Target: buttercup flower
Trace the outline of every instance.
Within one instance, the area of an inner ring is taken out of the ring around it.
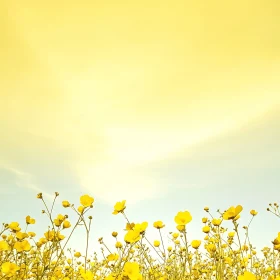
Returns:
[[[183,212],[178,212],[174,219],[176,224],[181,226],[184,225],[184,226],[189,223],[192,219],[192,217],[190,213],[191,212],[185,211]]]
[[[245,271],[243,275],[238,276],[238,280],[256,280],[256,276],[252,273],[248,271]]]
[[[90,195],[84,195],[80,197],[80,201],[81,205],[85,207],[89,207],[92,206],[93,202],[94,202],[94,198],[89,196]]]
[[[81,205],[81,207],[80,205],[77,209],[80,214],[82,214],[84,211],[85,207]]]
[[[15,275],[16,273],[20,268],[19,266],[18,266],[14,263],[9,262],[5,262],[1,265],[1,269],[2,273],[8,277],[11,277]]]
[[[185,231],[185,225],[177,225],[176,228],[178,231],[183,232]]]
[[[208,226],[204,226],[202,229],[203,232],[205,233],[209,233],[210,231],[210,227]]]
[[[107,260],[110,261],[117,261],[119,259],[119,255],[115,253],[116,254],[110,254],[107,256]]]
[[[65,208],[70,207],[70,205],[69,201],[62,201],[62,206]]]
[[[124,276],[130,277],[128,278],[131,280],[138,280],[140,275],[139,270],[139,265],[135,262],[127,262],[126,264],[125,262],[124,271]]]
[[[63,223],[63,228],[70,228],[71,227],[71,223],[67,220],[66,219]]]
[[[27,216],[26,219],[26,223],[29,224],[35,224],[35,219],[34,219],[29,216]]]
[[[131,230],[133,230],[135,226],[135,223],[131,222],[133,223],[127,223],[126,226],[126,230],[125,228],[126,231]]]
[[[205,217],[203,219],[202,217],[202,222],[205,223],[207,223],[208,219],[209,218]]]
[[[139,232],[140,234],[145,232],[148,226],[148,222],[144,222],[140,224],[135,224],[134,229],[135,230]]]
[[[122,248],[122,246],[123,246],[121,242],[117,241],[115,245],[116,248]]]
[[[19,223],[17,222],[13,222],[9,224],[9,227],[11,230],[16,232],[21,230],[20,226],[19,228]]]
[[[161,246],[160,245],[160,241],[156,240],[154,242],[154,246],[157,247]]]
[[[237,220],[240,216],[240,213],[243,209],[244,208],[240,205],[236,206],[237,207],[231,206],[223,215],[223,219],[228,220],[235,220],[233,219]]]
[[[165,227],[165,226],[162,221],[157,221],[153,223],[153,226],[158,229],[160,229],[164,227]]]
[[[74,257],[78,258],[81,257],[81,253],[79,252],[75,252],[74,255]]]
[[[215,219],[215,218],[212,220],[212,224],[215,226],[219,226],[221,223],[222,222],[221,219]]]
[[[191,245],[194,249],[198,249],[200,247],[201,243],[201,241],[199,240],[193,240],[191,243]]]
[[[17,239],[19,240],[23,240],[23,239],[28,237],[28,234],[26,233],[21,232],[17,232],[16,235]]]
[[[114,212],[113,210],[112,214],[117,215],[115,214],[121,213],[125,210],[126,206],[125,207],[126,200],[121,201],[123,202],[117,202],[114,207]]]
[[[129,230],[126,234],[124,238],[124,240],[128,243],[134,243],[140,240],[141,236],[139,231],[131,230]]]
[[[9,245],[5,240],[1,240],[3,241],[0,241],[0,252],[3,251],[8,251],[9,249]]]
[[[253,210],[251,210],[250,213],[252,216],[255,216],[259,213],[257,211]]]
[[[14,248],[18,251],[16,252],[29,251],[31,248],[31,246],[29,242],[27,241],[29,240],[22,240],[24,241],[19,241],[15,242]]]

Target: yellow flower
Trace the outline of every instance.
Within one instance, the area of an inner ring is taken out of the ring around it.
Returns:
[[[198,249],[200,247],[201,243],[201,241],[199,240],[193,240],[191,243],[191,245],[194,249]]]
[[[117,261],[119,259],[119,255],[115,253],[114,254],[110,254],[107,256],[107,260],[110,261]]]
[[[240,212],[244,209],[243,208],[241,205],[239,205],[235,207],[233,206],[231,206],[223,215],[223,219],[228,220],[235,220],[233,219],[237,220],[240,216],[239,217]]]
[[[35,219],[34,219],[29,216],[27,216],[26,219],[26,223],[29,224],[35,224]]]
[[[207,223],[208,219],[209,218],[205,217],[203,219],[202,217],[202,222],[205,223]]]
[[[77,258],[81,257],[81,253],[79,252],[75,252],[74,256]]]
[[[70,205],[69,201],[62,201],[62,206],[65,208],[70,207]]]
[[[29,242],[27,241],[29,240],[22,240],[24,241],[19,241],[15,242],[14,247],[17,251],[17,252],[28,251],[31,249],[31,246]]]
[[[58,240],[60,241],[64,239],[65,237],[65,236],[60,234],[60,232],[58,232],[57,235]]]
[[[45,238],[49,241],[53,241],[55,236],[55,232],[52,230],[53,231],[48,231],[44,233]]]
[[[174,239],[178,238],[179,234],[179,233],[176,232],[172,234],[172,235]]]
[[[84,211],[85,207],[81,205],[81,207],[80,205],[77,209],[80,214],[82,214]]]
[[[160,241],[156,240],[154,242],[154,246],[157,247],[161,246],[160,245]]]
[[[13,231],[19,231],[22,229],[19,227],[19,223],[17,222],[13,222],[9,224],[8,227]]]
[[[210,231],[210,227],[208,226],[204,226],[202,229],[203,232],[205,233],[209,233]]]
[[[122,246],[123,246],[121,242],[117,241],[115,245],[116,248],[122,248]]]
[[[3,241],[0,241],[0,252],[3,251],[8,251],[9,250],[9,246],[7,242],[5,240],[1,240]]]
[[[164,227],[165,227],[165,223],[164,225],[162,221],[157,221],[153,223],[153,226],[158,229],[160,229]]]
[[[192,219],[192,218],[191,214],[187,211],[183,211],[185,212],[178,212],[174,219],[177,225],[185,225],[189,223]]]
[[[126,200],[121,201],[123,202],[117,202],[114,207],[114,212],[113,210],[112,214],[117,215],[115,214],[122,213],[126,208],[126,204],[125,206]]]
[[[141,236],[140,237],[140,232],[133,230],[129,230],[126,234],[124,238],[125,242],[130,243],[134,243],[140,240]]]
[[[135,226],[136,225],[132,222],[133,223],[127,223],[126,226],[126,230],[125,228],[126,231],[131,230],[133,230]]]
[[[176,227],[178,231],[182,232],[185,231],[185,225],[177,225]]]
[[[140,224],[135,224],[134,229],[135,230],[139,232],[140,234],[146,231],[146,230],[148,226],[148,222],[144,222]]]
[[[253,210],[251,210],[250,213],[252,216],[255,216],[259,213],[257,211]]]
[[[38,193],[37,196],[38,199],[42,199],[43,197],[42,193]]]
[[[246,271],[245,270],[244,275],[242,275],[238,276],[238,280],[256,280],[256,276],[252,273],[248,271]]]
[[[21,232],[17,232],[16,235],[17,239],[22,240],[23,240],[23,239],[28,237],[28,234],[26,233]]]
[[[230,257],[225,257],[225,263],[231,265],[232,265],[233,261]]]
[[[212,223],[214,226],[219,226],[221,223],[222,222],[221,219],[214,219],[213,218]]]
[[[274,246],[274,250],[276,250],[280,251],[280,233],[279,231],[277,238],[273,239],[275,240],[273,241],[272,242]]]
[[[57,218],[53,220],[55,221],[54,222],[55,226],[59,227],[65,219],[65,216],[61,214],[58,214]]]
[[[210,244],[206,245],[206,248],[209,253],[212,253],[216,251],[216,247],[215,244]]]
[[[32,231],[29,231],[28,234],[30,237],[35,237],[36,235],[36,233]]]
[[[118,235],[118,232],[114,232],[116,231],[112,232],[112,236],[115,237],[119,236]]]
[[[135,262],[126,262],[124,268],[124,272],[123,270],[124,276],[130,277],[128,278],[131,280],[139,280],[140,276],[139,269],[139,265]]]
[[[93,206],[92,205],[94,201],[94,198],[89,196],[90,195],[84,195],[80,197],[80,203],[85,207]]]
[[[94,278],[94,274],[89,270],[88,270],[85,272],[84,270],[80,270],[82,271],[80,272],[83,279],[86,280],[93,280]]]
[[[112,273],[106,277],[105,280],[121,280],[122,278],[120,274],[120,277],[117,276],[113,273]]]
[[[7,277],[11,277],[15,275],[16,273],[20,268],[20,267],[13,263],[8,262],[4,262],[1,267],[1,269],[2,273],[6,275]]]
[[[70,228],[71,227],[71,223],[69,221],[65,220],[63,223],[63,228]]]

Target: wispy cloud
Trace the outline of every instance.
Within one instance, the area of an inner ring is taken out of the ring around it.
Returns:
[[[256,6],[250,17],[238,6],[227,3],[224,7],[199,1],[185,9],[185,1],[181,1],[182,7],[162,5],[156,16],[146,10],[146,1],[136,7],[133,2],[123,10],[124,4],[101,6],[94,4],[94,9],[90,0],[85,6],[74,3],[62,9],[53,8],[57,1],[42,5],[37,0],[26,10],[26,3],[16,4],[6,0],[8,8],[13,11],[13,17],[0,17],[6,29],[1,36],[5,51],[0,54],[0,71],[5,77],[1,86],[0,122],[5,146],[0,144],[0,151],[11,163],[9,171],[16,175],[18,186],[38,192],[42,191],[31,174],[21,171],[26,170],[39,177],[34,167],[47,159],[51,170],[58,170],[58,159],[63,159],[63,165],[70,168],[73,176],[79,178],[82,188],[105,201],[127,198],[132,201],[157,197],[165,191],[160,180],[161,174],[150,166],[165,163],[185,152],[190,153],[198,143],[204,142],[242,126],[248,121],[269,111],[272,106],[280,103],[278,38],[274,33],[275,21],[270,12],[278,10],[267,4]],[[240,19],[237,23],[235,13],[227,14],[227,26],[220,23],[223,8],[238,13]],[[144,13],[149,25],[138,25]],[[55,25],[49,25],[56,12],[58,20]],[[25,159],[31,159],[26,169]],[[56,187],[57,180],[51,182]],[[25,166],[18,169],[13,166]],[[195,186],[195,181],[188,185]]]
[[[50,200],[53,200],[54,196],[50,194],[36,185],[33,181],[34,181],[34,178],[32,174],[19,170],[13,167],[2,165],[0,165],[0,169],[3,169],[15,175],[15,183],[19,188],[23,188],[32,190],[35,192],[39,193],[43,193],[46,198]]]

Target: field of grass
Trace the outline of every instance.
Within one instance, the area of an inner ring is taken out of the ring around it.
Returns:
[[[96,255],[92,259],[88,255],[88,248],[92,217],[90,213],[95,199],[87,195],[80,196],[80,205],[77,209],[67,201],[62,201],[62,207],[72,209],[77,218],[74,224],[70,223],[68,215],[60,214],[53,218],[53,211],[56,199],[60,195],[56,192],[52,205],[48,207],[41,192],[36,197],[41,200],[45,207],[42,213],[48,216],[50,225],[42,237],[37,237],[35,232],[30,230],[30,226],[37,222],[30,216],[26,216],[26,225],[20,225],[16,220],[4,225],[0,233],[1,237],[0,244],[0,280],[4,279],[17,280],[15,279],[82,280],[104,279],[109,280],[135,280],[148,279],[157,280],[206,279],[229,280],[233,279],[244,280],[269,279],[280,280],[280,231],[272,242],[271,248],[266,247],[261,250],[261,255],[257,255],[257,250],[250,242],[249,230],[251,222],[258,213],[254,210],[250,210],[251,220],[248,225],[243,227],[245,231],[245,237],[241,239],[238,221],[243,210],[241,205],[231,207],[227,210],[212,216],[208,206],[204,208],[205,216],[202,220],[202,230],[205,234],[204,240],[190,240],[187,233],[187,226],[192,220],[192,214],[187,211],[180,211],[174,218],[177,231],[169,233],[173,245],[166,248],[161,231],[166,225],[161,221],[155,221],[152,226],[158,230],[158,240],[148,240],[144,234],[148,229],[148,222],[135,223],[129,220],[125,200],[115,204],[112,214],[117,215],[123,215],[126,226],[126,232],[124,238],[120,239],[117,231],[112,233],[112,238],[115,238],[115,248],[109,248],[103,239],[99,238],[103,259],[98,259]],[[86,233],[85,240],[86,252],[83,256],[80,252],[73,252],[67,246],[71,237],[78,226],[84,226]],[[268,206],[267,210],[276,216],[280,217],[279,206],[275,203]],[[232,223],[234,230],[229,232],[223,226],[224,219]],[[66,257],[66,251],[70,253]]]

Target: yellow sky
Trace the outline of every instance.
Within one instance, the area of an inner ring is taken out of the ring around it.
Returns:
[[[71,1],[1,0],[0,5],[0,80],[0,122],[3,134],[7,141],[19,131],[25,131],[27,137],[18,139],[13,148],[17,150],[21,144],[32,140],[28,135],[34,135],[46,139],[69,152],[73,160],[70,164],[77,173],[82,185],[89,188],[94,184],[111,189],[120,184],[125,192],[131,185],[146,186],[153,194],[159,188],[153,178],[137,177],[136,167],[151,161],[163,160],[199,142],[238,127],[278,105],[280,101],[280,51],[280,20],[278,15],[280,1],[157,1]]]

